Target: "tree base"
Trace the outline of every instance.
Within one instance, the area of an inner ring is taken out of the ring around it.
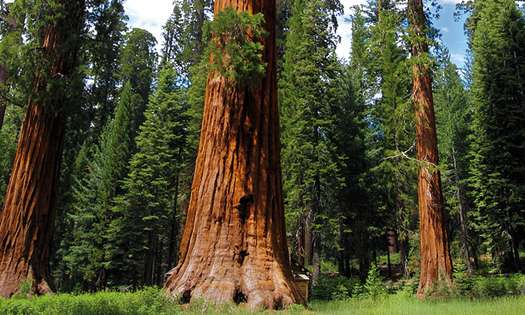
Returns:
[[[187,304],[196,301],[203,301],[207,303],[218,304],[234,303],[240,305],[245,305],[252,310],[272,309],[277,310],[284,309],[293,304],[305,304],[305,300],[294,286],[289,284],[292,280],[285,277],[278,264],[274,262],[270,270],[261,265],[243,265],[242,271],[224,268],[217,270],[210,268],[215,273],[205,276],[203,272],[197,280],[190,280],[194,274],[191,270],[183,274],[177,274],[178,267],[168,275],[168,280],[165,287],[166,294],[177,299],[180,304]]]
[[[31,267],[27,268],[10,268],[5,262],[0,265],[0,297],[9,298],[18,294],[30,296],[34,296],[52,294],[53,292],[47,280],[43,277],[36,276]],[[19,264],[23,266],[23,263]]]
[[[452,279],[444,273],[440,271],[438,277],[428,275],[428,276],[420,279],[420,281],[417,293],[417,298],[421,300],[430,299],[438,299],[452,297],[454,294],[455,288]]]

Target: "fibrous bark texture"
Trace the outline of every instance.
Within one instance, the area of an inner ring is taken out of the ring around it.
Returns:
[[[433,98],[431,72],[430,67],[425,60],[425,56],[428,52],[428,45],[426,41],[426,20],[422,0],[409,0],[409,16],[413,38],[412,49],[413,56],[417,59],[413,67],[413,101],[415,106],[416,124],[417,157],[421,164],[419,172],[418,191],[420,230],[420,280],[417,297],[424,298],[438,283],[452,286],[452,262],[450,254],[448,237],[446,231],[443,196],[442,191],[440,173],[437,167],[439,163],[435,117],[433,105]]]
[[[252,309],[263,308],[278,309],[294,303],[303,303],[304,299],[294,285],[289,260],[285,231],[281,182],[279,128],[276,94],[275,0],[217,0],[214,5],[215,14],[228,7],[252,13],[262,12],[265,17],[265,25],[268,35],[264,41],[264,60],[267,64],[266,74],[260,81],[247,86],[230,81],[216,72],[210,73],[207,84],[201,136],[187,217],[180,245],[180,263],[169,273],[165,288],[168,294],[179,297],[183,303],[200,299],[214,303],[245,303]]]
[[[31,294],[44,294],[50,292],[48,263],[52,230],[53,206],[57,184],[64,130],[63,106],[65,91],[56,90],[42,98],[42,91],[49,92],[47,80],[63,80],[71,74],[76,64],[78,49],[76,42],[83,24],[84,0],[65,2],[64,7],[66,14],[53,25],[49,25],[43,30],[42,49],[44,55],[50,62],[46,78],[39,76],[34,80],[34,93],[29,99],[27,112],[21,130],[11,176],[6,194],[4,207],[0,215],[0,296],[9,297],[16,293],[25,281],[31,282]]]

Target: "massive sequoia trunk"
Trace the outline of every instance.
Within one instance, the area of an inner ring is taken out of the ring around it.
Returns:
[[[265,308],[278,309],[294,303],[303,303],[304,299],[294,285],[290,266],[286,239],[281,182],[279,126],[276,92],[275,0],[216,0],[214,6],[215,15],[227,7],[252,13],[262,12],[265,17],[265,28],[268,34],[264,41],[264,60],[267,64],[265,76],[260,82],[244,87],[213,71],[208,76],[201,136],[187,217],[180,245],[180,262],[170,273],[165,287],[168,294],[180,297],[182,302],[189,302],[194,299],[201,299],[215,303],[246,303],[252,308]]]
[[[58,17],[55,24],[46,26],[42,33],[42,48],[43,56],[49,63],[44,73],[35,78],[33,93],[29,98],[27,112],[20,134],[12,172],[6,194],[4,207],[0,215],[0,296],[9,297],[16,293],[25,281],[31,282],[31,294],[44,294],[50,292],[48,263],[52,230],[53,206],[58,178],[64,128],[64,105],[66,91],[60,83],[68,78],[75,68],[78,50],[78,38],[83,22],[84,0],[76,0],[64,2],[64,14]],[[53,85],[48,85],[50,79],[55,81]]]
[[[431,71],[427,59],[428,49],[426,29],[426,20],[422,0],[409,0],[408,7],[412,36],[412,53],[415,60],[413,67],[413,100],[415,108],[416,120],[417,157],[421,164],[419,172],[418,191],[420,230],[420,279],[418,291],[418,297],[422,298],[427,294],[440,282],[450,286],[452,282],[452,262],[450,254],[448,237],[446,231],[443,196],[442,191],[440,173],[437,167],[439,160],[438,155],[436,125],[434,112]]]

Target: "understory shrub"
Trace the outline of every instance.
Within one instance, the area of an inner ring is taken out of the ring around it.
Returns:
[[[70,294],[52,295],[40,297],[26,298],[18,298],[7,300],[0,299],[0,314],[5,315],[81,315],[142,315],[171,314],[180,313],[180,306],[173,304],[156,288],[148,288],[141,291],[131,293],[109,292],[101,292],[93,294],[75,295]]]
[[[316,285],[312,289],[312,299],[317,300],[322,300],[326,301],[331,300],[342,300],[350,298],[351,293],[354,286],[355,280],[344,277],[339,275],[333,274],[321,274],[318,280]]]
[[[469,276],[465,274],[456,275],[455,283],[458,291],[458,295],[473,298],[489,298],[505,296],[514,296],[525,295],[525,275],[516,274],[512,275],[484,276]]]

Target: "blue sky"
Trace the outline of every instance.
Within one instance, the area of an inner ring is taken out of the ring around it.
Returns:
[[[173,0],[128,0],[125,2],[126,12],[129,17],[129,23],[131,27],[138,27],[146,29],[156,36],[160,44],[161,38],[162,26],[168,18],[171,12]],[[460,2],[460,0],[439,0],[443,8],[440,13],[440,19],[434,23],[441,30],[444,43],[449,49],[452,57],[452,61],[461,67],[464,63],[466,48],[466,40],[463,29],[463,21],[456,22],[453,15],[456,3]],[[351,39],[351,25],[344,21],[344,17],[340,17],[340,21],[339,34],[342,39],[337,51],[340,58],[345,58],[349,55]],[[345,17],[351,12],[350,7],[357,4],[364,3],[366,0],[341,0],[345,8]]]
[[[455,4],[448,3],[443,5],[443,9],[441,11],[439,20],[435,21],[435,24],[441,31],[443,41],[450,51],[452,61],[460,66],[464,66],[467,46],[466,36],[464,32],[465,15],[461,16],[461,21],[456,21],[454,16]]]

